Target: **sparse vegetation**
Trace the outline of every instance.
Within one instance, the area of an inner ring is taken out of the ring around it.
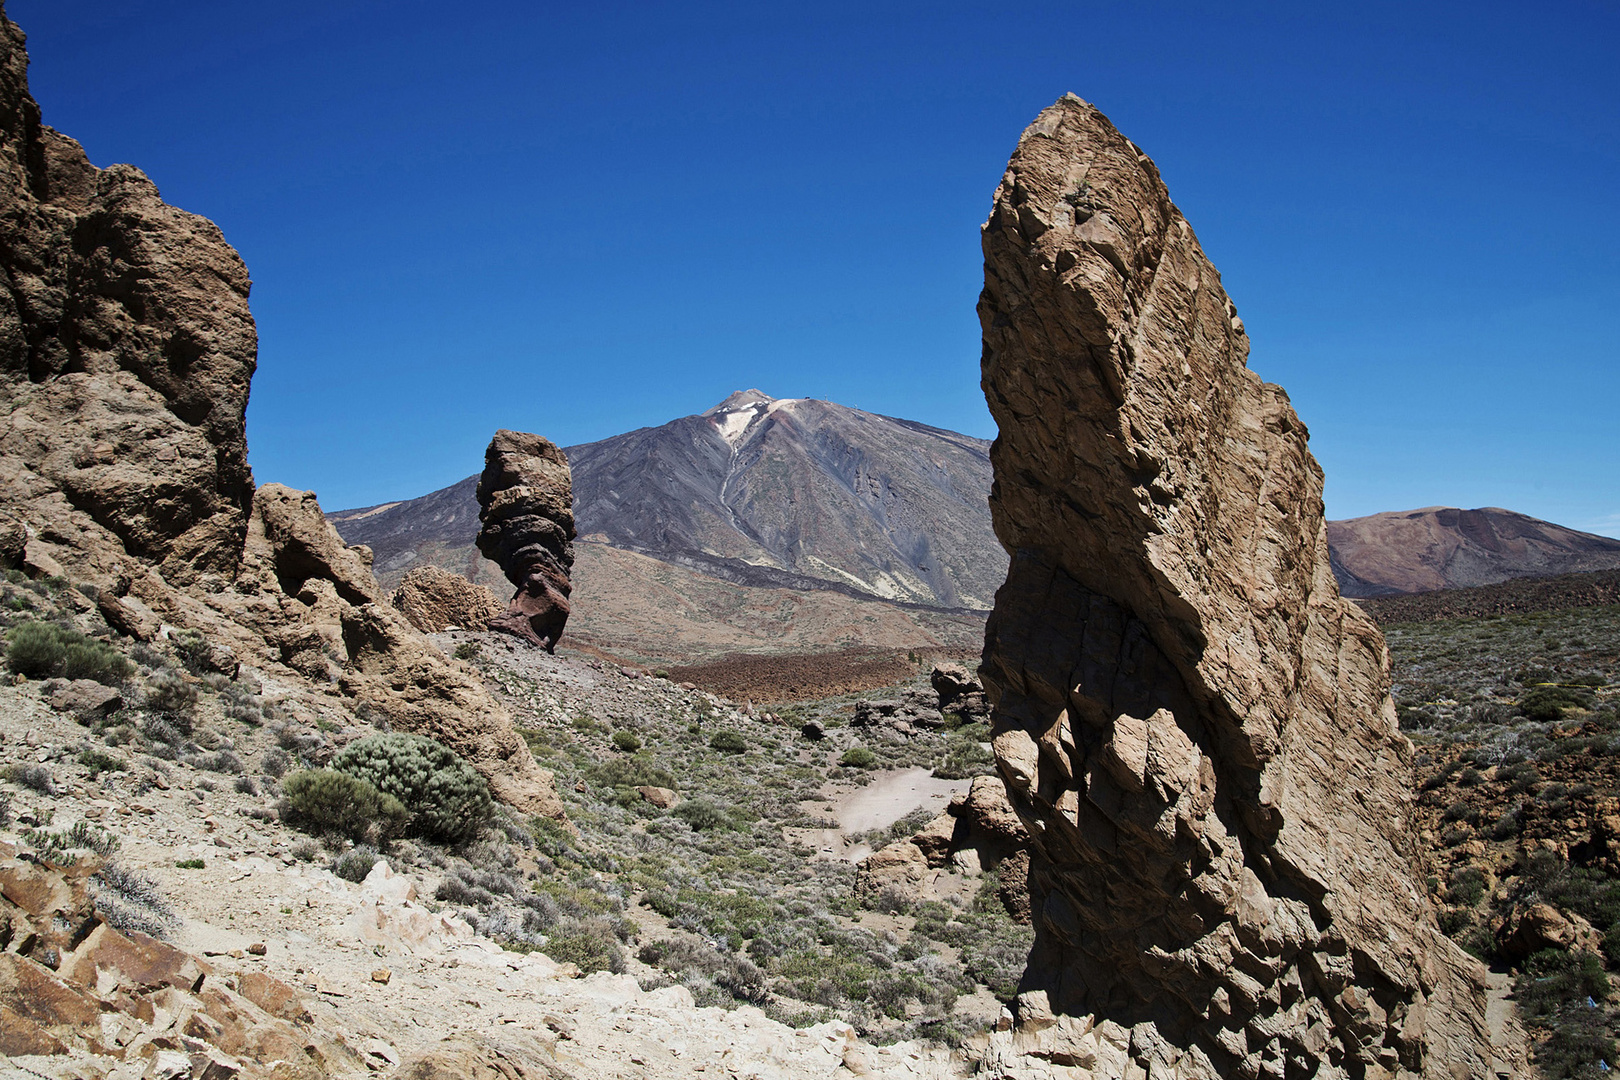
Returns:
[[[11,671],[29,678],[40,679],[54,677],[73,679],[89,679],[109,685],[122,683],[133,674],[134,668],[124,656],[111,646],[88,637],[80,632],[52,623],[32,621],[22,623],[8,631],[6,637],[6,658]]]
[[[341,836],[357,842],[380,844],[403,833],[410,815],[398,798],[381,792],[371,784],[344,773],[328,769],[302,771],[289,775],[283,783],[282,816],[291,823],[313,832]]]
[[[411,814],[407,830],[411,834],[452,843],[463,843],[473,838],[488,825],[494,809],[485,780],[449,748],[425,736],[392,733],[369,736],[349,745],[332,759],[331,768],[363,782],[402,805]]]
[[[1535,1039],[1535,1064],[1543,1077],[1597,1076],[1600,1061],[1615,1065],[1614,1031],[1620,1022],[1610,983],[1620,943],[1620,858],[1597,839],[1603,818],[1620,810],[1620,607],[1591,607],[1397,625],[1386,628],[1394,661],[1395,693],[1402,726],[1418,745],[1419,820],[1433,838],[1437,875],[1430,880],[1441,908],[1441,928],[1485,961],[1514,968],[1514,995]],[[1502,953],[1493,929],[1521,905],[1539,902],[1591,923],[1601,934],[1601,950],[1543,949],[1520,961]]]
[[[16,763],[6,766],[3,776],[6,780],[45,796],[55,796],[56,786],[49,770],[44,765]]]
[[[51,831],[41,828],[22,831],[20,837],[24,843],[32,847],[40,858],[63,865],[71,865],[77,861],[77,852],[87,852],[100,856],[109,855],[121,845],[116,836],[85,821],[80,821],[65,830]]]

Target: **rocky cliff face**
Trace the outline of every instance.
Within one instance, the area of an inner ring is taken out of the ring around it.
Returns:
[[[24,34],[0,14],[0,312],[0,540],[0,556],[38,576],[65,576],[82,589],[84,629],[154,640],[188,628],[204,634],[214,669],[229,676],[244,663],[274,674],[297,674],[310,693],[333,694],[349,709],[368,708],[400,728],[436,735],[483,770],[497,794],[528,811],[562,816],[551,782],[472,670],[443,656],[382,601],[365,548],[348,548],[325,520],[313,496],[271,484],[254,491],[243,422],[257,351],[246,267],[211,222],[163,203],[153,183],[131,166],[96,169],[76,143],[44,126],[28,89]]]
[[[1013,561],[989,624],[982,672],[993,706],[996,761],[1035,849],[1030,882],[1037,935],[1023,1004],[1037,1026],[1044,1005],[1127,1029],[1137,1067],[1183,1076],[1486,1076],[1491,1054],[1480,967],[1440,934],[1412,868],[1410,745],[1398,732],[1388,691],[1387,654],[1378,630],[1339,594],[1328,559],[1320,472],[1285,393],[1249,372],[1244,326],[1151,161],[1091,106],[1069,95],[1044,112],[1019,140],[984,230],[983,385],[1001,434],[994,447],[993,525]]]
[[[490,621],[489,628],[518,636],[553,651],[569,616],[570,571],[573,563],[574,524],[569,466],[564,452],[542,436],[503,430],[497,432],[486,451],[486,466],[476,489],[482,526],[477,539],[480,552],[499,565],[516,589],[505,614]]]
[[[24,37],[15,24],[0,18],[0,223],[7,277],[0,285],[0,369],[9,415],[0,432],[0,485],[34,530],[30,548],[43,560],[63,544],[92,555],[94,576],[112,583],[123,569],[100,536],[180,585],[232,574],[241,549],[252,490],[244,432],[245,409],[257,351],[246,267],[211,222],[164,204],[152,182],[130,165],[97,170],[75,141],[45,126],[27,88]]]

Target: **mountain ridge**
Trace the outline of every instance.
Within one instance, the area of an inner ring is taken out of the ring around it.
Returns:
[[[1007,559],[988,528],[989,442],[937,427],[807,398],[773,399],[756,390],[738,391],[704,412],[565,449],[574,477],[578,537],[650,556],[738,585],[824,590],[948,612],[987,611]],[[470,548],[477,529],[474,476],[424,496],[332,512],[329,517],[350,542],[371,545],[379,578],[391,585],[410,567],[426,560],[498,587],[498,579]]]

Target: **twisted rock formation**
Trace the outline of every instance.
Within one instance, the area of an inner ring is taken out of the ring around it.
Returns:
[[[1018,142],[984,230],[983,387],[1001,433],[994,447],[993,525],[1013,561],[988,627],[982,675],[993,706],[996,763],[1032,839],[1031,897],[1038,934],[1027,977],[1026,1013],[1094,1014],[1074,1032],[1153,1074],[1188,1076],[1486,1076],[1491,1055],[1481,968],[1441,934],[1412,868],[1410,745],[1396,728],[1382,635],[1338,591],[1328,558],[1320,471],[1285,393],[1247,370],[1248,338],[1214,270],[1149,160],[1093,107],[1070,95],[1043,112]]]
[[[516,589],[505,614],[489,622],[490,629],[510,633],[553,652],[569,615],[570,572],[575,534],[569,466],[563,451],[540,435],[498,430],[486,451],[486,465],[476,488],[482,526],[476,544],[485,557],[497,563]]]
[[[504,609],[494,594],[487,587],[432,565],[423,565],[406,573],[390,602],[411,624],[424,633],[438,633],[450,628],[471,629],[484,628],[491,620],[501,616]]]
[[[382,601],[366,548],[348,548],[322,515],[313,495],[270,484],[256,490],[247,463],[245,412],[257,354],[246,267],[212,222],[164,204],[155,186],[135,167],[95,168],[77,143],[45,126],[28,89],[25,37],[0,11],[0,363],[0,561],[39,576],[64,575],[87,591],[74,593],[87,621],[99,616],[113,630],[149,641],[174,629],[200,630],[209,644],[209,666],[232,675],[243,661],[302,679],[314,693],[334,688],[398,727],[439,737],[483,771],[498,796],[529,812],[563,817],[549,774],[538,768],[505,712],[471,670],[443,656]]]

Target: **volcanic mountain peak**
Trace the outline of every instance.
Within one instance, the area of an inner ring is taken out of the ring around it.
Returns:
[[[734,448],[748,437],[761,419],[778,411],[796,404],[799,399],[774,399],[755,389],[734,392],[720,403],[701,414],[714,424],[721,438]]]

